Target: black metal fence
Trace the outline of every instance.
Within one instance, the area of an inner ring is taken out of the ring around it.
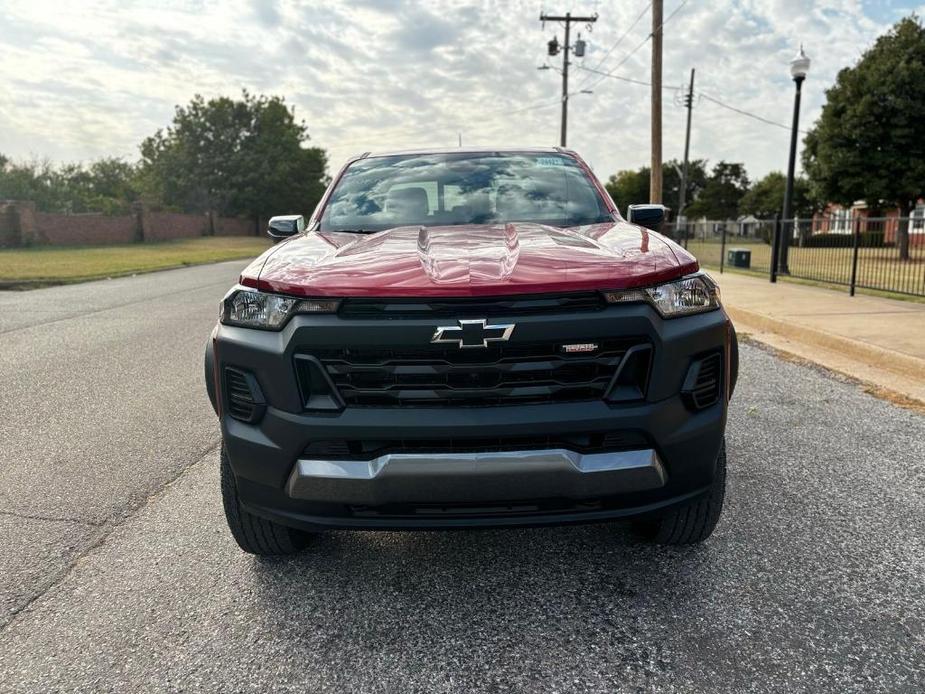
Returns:
[[[703,266],[723,270],[729,269],[766,275],[774,281],[778,274],[822,283],[847,286],[852,295],[860,288],[925,297],[925,218],[884,217],[880,218],[834,216],[807,220],[786,221],[749,219],[735,222],[700,221],[683,224],[666,224],[663,232],[693,253]]]

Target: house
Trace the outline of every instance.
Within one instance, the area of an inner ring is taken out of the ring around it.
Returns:
[[[902,215],[899,207],[881,208],[879,212],[880,216],[873,216],[873,211],[863,199],[847,207],[834,203],[829,203],[822,212],[814,214],[812,224],[812,234],[842,234],[849,235],[853,233],[855,224],[858,224],[860,233],[883,234],[883,243],[887,245],[895,244],[899,228],[899,221]],[[909,215],[909,225],[910,245],[915,246],[925,245],[925,199],[920,198]]]
[[[760,220],[751,214],[734,219],[720,220],[711,220],[704,217],[688,221],[688,227],[691,231],[691,234],[701,238],[720,237],[725,233],[726,237],[758,237],[761,226],[768,224],[767,220]]]
[[[761,221],[753,215],[748,215],[744,216],[739,216],[736,220],[736,235],[742,237],[753,237],[757,236],[761,225]]]

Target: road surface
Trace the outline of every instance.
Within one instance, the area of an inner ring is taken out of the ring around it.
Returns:
[[[731,411],[728,444],[730,472],[726,514],[709,544],[684,550],[639,545],[619,526],[423,533],[329,533],[294,560],[258,560],[239,552],[223,525],[217,478],[218,427],[203,391],[200,354],[222,296],[242,264],[228,263],[0,297],[0,692],[106,691],[565,692],[922,691],[925,687],[925,417],[874,398],[818,370],[780,360],[757,346],[743,345],[741,382]]]

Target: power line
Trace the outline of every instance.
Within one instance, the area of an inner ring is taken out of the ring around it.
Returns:
[[[592,89],[604,79],[604,76],[609,76],[621,67],[640,49],[651,39],[656,31],[662,29],[690,0],[682,0],[681,4],[650,33],[626,55],[607,73],[591,85]]]
[[[578,89],[564,93],[562,97],[553,101],[545,101],[510,110],[500,109],[482,115],[505,115],[521,113],[544,108],[557,104],[567,103],[567,99],[583,91],[580,84]],[[608,73],[579,65],[575,66],[583,70],[601,75],[600,79],[593,84],[598,84],[606,77],[648,86],[650,84],[611,74],[620,67],[646,43],[653,36],[650,34],[629,53]],[[376,139],[393,134],[406,137],[412,137],[418,134],[433,133],[434,127],[417,130],[407,130],[400,128],[374,132]],[[651,1],[629,28],[611,48],[599,63],[597,68],[607,57],[625,38],[645,14],[651,5]],[[682,0],[681,4],[660,24],[659,28],[667,24],[690,0]]]
[[[758,115],[730,105],[723,102],[702,92],[698,92],[698,96],[711,102],[721,107],[764,123],[790,131],[792,127],[775,121],[770,120]],[[805,130],[799,130],[799,132],[806,134]]]
[[[791,126],[768,119],[756,114],[737,107],[732,106],[698,90],[694,96],[710,101],[716,105],[747,117],[752,118],[763,123],[791,131]],[[578,67],[580,69],[602,75],[602,79],[606,77],[633,84],[651,87],[651,83],[644,81],[604,72],[581,66]],[[673,90],[677,89],[676,87],[666,86],[662,86],[663,91],[669,89]],[[807,133],[803,130],[800,130],[801,133]]]
[[[554,105],[562,104],[562,97],[560,97],[555,100],[541,103],[537,103],[532,105],[511,110],[502,110],[490,113],[489,115],[506,115],[519,113],[548,107]],[[570,93],[569,96],[575,95],[574,93]]]
[[[626,30],[608,50],[596,65],[592,72],[600,68],[601,66],[611,54],[626,38],[648,11],[652,4],[650,1],[638,16]],[[580,87],[587,82],[590,76],[586,76],[586,77],[579,86]]]
[[[589,68],[582,66],[578,66],[579,69],[584,71],[630,83],[645,86],[651,86],[650,82],[643,81],[601,71],[593,68]],[[671,88],[666,86],[662,89],[666,89]]]

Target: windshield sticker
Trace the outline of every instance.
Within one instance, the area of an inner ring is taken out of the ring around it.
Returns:
[[[565,166],[566,162],[564,159],[555,157],[537,157],[535,161],[536,161],[537,165],[542,167],[557,166]]]

